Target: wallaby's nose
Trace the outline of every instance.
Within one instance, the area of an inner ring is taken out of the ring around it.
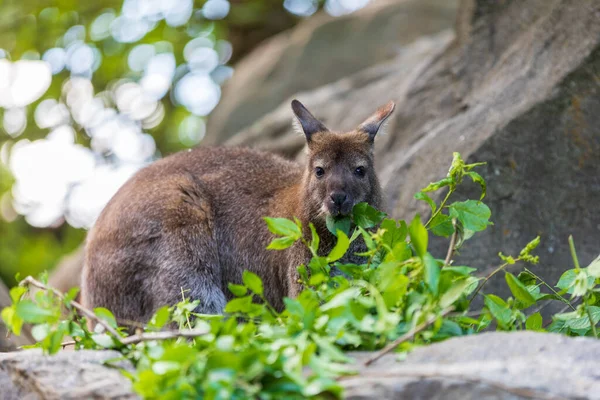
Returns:
[[[334,204],[339,207],[340,206],[346,201],[347,197],[348,196],[344,193],[338,192],[334,192],[330,197]]]

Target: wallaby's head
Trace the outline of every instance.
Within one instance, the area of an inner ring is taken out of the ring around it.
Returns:
[[[375,137],[383,123],[394,110],[395,105],[392,101],[380,108],[353,131],[341,133],[330,131],[323,123],[318,120],[297,100],[292,100],[292,109],[302,130],[306,137],[308,148],[307,170],[305,174],[305,199],[311,203],[306,205],[313,216],[329,214],[333,216],[348,215],[356,203],[366,202],[379,208],[381,199],[381,188],[375,172],[374,165],[373,146]]]

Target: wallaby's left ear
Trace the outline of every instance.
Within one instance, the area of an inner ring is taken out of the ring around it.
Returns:
[[[313,116],[299,101],[294,99],[291,104],[293,111],[305,134],[308,143],[310,142],[313,134],[320,132],[325,132],[329,129],[320,121]]]
[[[362,131],[369,135],[371,142],[373,142],[375,137],[381,126],[385,121],[392,113],[395,107],[395,104],[392,100],[385,105],[381,107],[373,114],[362,123],[356,130]]]

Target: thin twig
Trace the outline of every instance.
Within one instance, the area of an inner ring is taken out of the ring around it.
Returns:
[[[448,314],[448,317],[475,317],[479,316],[484,313],[484,310],[479,310],[479,311],[459,312]]]
[[[421,324],[417,326],[391,343],[386,346],[372,357],[365,361],[363,365],[368,366],[378,360],[386,354],[394,350],[397,346],[406,341],[411,339],[418,333],[425,329],[430,325],[434,323],[439,317],[443,317],[450,313],[455,308],[451,306],[442,311],[442,313],[434,316],[429,319]]]
[[[61,343],[61,345],[63,349],[67,346],[74,345],[78,342],[75,341],[68,341]]]
[[[574,311],[576,311],[576,310],[567,299],[560,295],[555,289],[545,282],[545,281],[530,270],[528,268],[524,268],[524,270],[538,280],[557,296],[561,299],[560,301],[566,304]]]
[[[447,254],[444,262],[444,266],[449,266],[452,257],[454,253],[454,248],[456,243],[457,235],[457,231],[456,227],[453,228],[455,228],[453,233],[451,237],[450,244],[448,248]],[[453,224],[454,226],[454,222],[453,220]]]
[[[138,334],[126,337],[121,339],[121,343],[125,345],[134,344],[146,341],[161,340],[165,340],[177,338],[193,338],[205,335],[210,333],[210,329],[197,329],[191,329],[175,331],[169,331],[153,332]]]
[[[436,210],[425,224],[424,227],[427,227],[436,216],[441,212],[448,200],[450,196],[453,192],[453,190],[449,190],[445,197],[438,208]]]
[[[471,297],[469,301],[469,303],[471,303],[482,288],[489,280],[492,277],[497,273],[504,269],[505,268],[509,265],[511,265],[508,263],[504,263],[495,269],[492,273],[487,276],[484,280],[477,288]],[[515,262],[519,261],[519,259],[516,259]]]
[[[74,308],[90,319],[95,321],[102,326],[116,338],[120,341],[122,337],[117,330],[116,330],[105,321],[97,316],[90,310],[86,308],[79,303],[73,300],[70,303]],[[29,285],[48,291],[52,292],[61,299],[64,299],[64,294],[57,290],[46,285],[29,276],[19,283],[20,286]]]
[[[136,321],[131,320],[127,319],[115,318],[119,326],[128,326],[126,327],[145,329],[146,327],[145,325]]]
[[[579,260],[578,259],[575,248],[574,243],[573,237],[571,234],[568,239],[570,250],[574,265],[576,270],[579,270],[580,268]]]

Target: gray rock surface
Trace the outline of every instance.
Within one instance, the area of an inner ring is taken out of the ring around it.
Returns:
[[[131,381],[120,373],[118,369],[123,369],[133,372],[132,366],[126,362],[110,363],[117,368],[105,367],[104,362],[120,357],[119,353],[111,351],[65,351],[53,356],[46,356],[36,349],[16,352],[0,354],[0,386],[2,390],[0,398],[5,399],[134,399],[139,397],[132,393]]]
[[[344,379],[347,399],[433,399],[458,400],[495,399],[499,400],[528,399],[600,399],[600,375],[596,372],[600,354],[600,341],[589,338],[569,338],[564,336],[531,332],[507,333],[495,332],[453,339],[414,350],[404,362],[397,362],[394,355],[389,355],[368,367],[362,367],[358,376]],[[368,358],[371,354],[359,354],[355,357],[361,361]]]
[[[436,52],[436,46],[444,43],[443,36],[420,39],[417,48],[428,42],[430,51],[420,52],[410,46],[393,61],[377,65],[331,84],[295,95],[330,126],[339,129],[351,129],[377,106],[391,99],[397,101],[397,111],[390,119],[386,135],[379,137],[376,146],[379,174],[387,197],[388,209],[394,217],[408,219],[418,212],[428,214],[427,206],[412,197],[426,183],[445,177],[454,150],[470,161],[489,161],[481,173],[488,182],[489,194],[487,199],[495,225],[471,241],[455,262],[479,267],[482,274],[487,274],[498,265],[497,252],[516,253],[536,235],[541,234],[540,266],[533,270],[553,284],[572,263],[567,242],[568,234],[574,235],[581,263],[585,265],[600,253],[600,209],[597,205],[600,189],[600,0],[508,0],[500,2],[485,0],[461,0],[457,21],[455,41]],[[227,143],[267,148],[295,158],[300,153],[304,144],[291,128],[289,98],[270,113],[236,135]],[[501,273],[487,288],[502,294],[508,293]],[[435,255],[443,258],[447,241],[434,241],[432,248]],[[460,195],[476,194],[476,187],[467,187]]]
[[[417,349],[409,355],[405,361],[397,361],[395,354],[389,354],[367,368],[363,366],[363,361],[371,357],[374,353],[353,353],[359,374],[341,379],[347,399],[444,399],[448,400],[491,399],[505,400],[522,399],[600,399],[600,376],[596,370],[600,356],[600,341],[589,338],[571,338],[559,335],[528,332],[513,333],[489,333],[452,339]],[[2,399],[130,399],[137,398],[131,391],[131,383],[114,368],[103,366],[102,362],[119,356],[116,352],[65,351],[51,357],[43,356],[39,351],[30,350],[0,355],[0,386]],[[120,367],[132,371],[130,364],[121,363]]]
[[[234,75],[225,87],[221,101],[209,118],[207,134],[202,144],[212,144],[223,141],[270,111],[294,93],[316,88],[371,66],[394,58],[405,46],[421,36],[432,34],[451,28],[455,20],[458,0],[377,0],[358,12],[339,17],[332,17],[323,12],[302,22],[294,29],[280,34],[268,40],[237,64]]]

